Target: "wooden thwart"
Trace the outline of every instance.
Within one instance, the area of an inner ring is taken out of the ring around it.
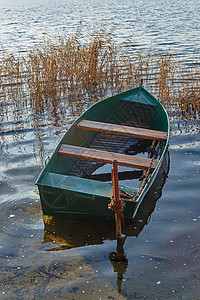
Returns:
[[[167,132],[160,131],[148,129],[134,127],[119,125],[107,123],[85,120],[81,120],[76,126],[78,128],[89,130],[102,132],[111,133],[119,135],[130,136],[147,139],[154,140],[166,140],[167,138]]]
[[[114,160],[118,160],[118,165],[135,168],[147,170],[149,168],[151,161],[151,159],[147,158],[132,156],[124,154],[99,150],[88,148],[74,146],[70,145],[62,144],[58,152],[59,155],[67,156],[92,161],[96,161],[105,163],[112,164]],[[158,162],[159,161],[155,159],[151,165],[151,169],[155,168]]]

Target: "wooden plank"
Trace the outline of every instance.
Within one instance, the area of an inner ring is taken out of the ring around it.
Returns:
[[[78,128],[95,131],[110,133],[120,135],[130,136],[147,139],[154,140],[166,140],[167,138],[167,132],[160,131],[135,127],[126,126],[99,122],[87,120],[82,120],[75,126]]]
[[[118,170],[118,163],[115,159],[113,162],[112,172],[112,176],[113,194],[113,198],[111,201],[113,200],[115,204],[115,200],[117,202],[116,204],[121,207],[121,209],[115,211],[116,228],[116,235],[117,239],[121,238],[122,231],[121,228],[122,223],[122,219],[121,215],[122,215],[124,219],[124,216],[122,206],[122,202],[120,198],[119,191],[118,171]]]
[[[88,148],[79,147],[70,145],[62,144],[58,152],[59,155],[62,155],[76,158],[83,159],[91,161],[95,161],[112,164],[113,160],[117,160],[119,165],[128,167],[132,167],[140,169],[148,169],[150,165],[151,161],[151,159],[147,158],[132,156],[124,154],[99,150]],[[158,160],[154,160],[151,168],[153,169],[155,168],[157,163],[158,163]]]

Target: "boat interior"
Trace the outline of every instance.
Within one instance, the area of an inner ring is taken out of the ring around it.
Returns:
[[[64,213],[70,213],[80,215],[88,215],[88,206],[90,209],[90,215],[96,215],[96,204],[98,207],[98,216],[113,217],[113,214],[107,208],[108,199],[112,199],[114,192],[114,167],[117,163],[117,179],[121,200],[126,200],[127,205],[126,212],[126,218],[132,218],[134,207],[128,208],[133,202],[138,203],[142,192],[151,175],[158,164],[166,145],[168,138],[168,120],[165,112],[159,102],[141,87],[137,88],[101,101],[92,106],[79,118],[78,118],[68,130],[56,148],[50,160],[42,172],[37,182],[42,196],[43,210],[45,214]]]
[[[159,154],[160,147],[160,141],[163,141],[167,139],[167,133],[165,132],[130,126],[130,121],[120,125],[86,120],[82,120],[75,126],[80,129],[95,131],[96,133],[94,138],[88,147],[88,148],[79,147],[68,145],[61,145],[58,154],[78,158],[78,160],[69,172],[69,175],[84,178],[101,181],[111,181],[111,169],[113,160],[116,159],[118,163],[118,168],[119,184],[125,184],[126,186],[133,185],[133,180],[135,180],[134,185],[135,188],[139,188],[144,177],[154,169],[157,163],[157,158]]]

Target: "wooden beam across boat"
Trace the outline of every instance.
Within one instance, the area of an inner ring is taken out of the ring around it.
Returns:
[[[167,132],[149,129],[140,128],[114,124],[99,122],[87,120],[82,120],[75,126],[78,128],[89,130],[102,132],[111,133],[119,135],[130,136],[147,139],[154,140],[158,140],[162,141],[167,139]]]
[[[118,160],[118,165],[135,168],[147,170],[151,165],[151,169],[155,168],[158,162],[159,161],[155,159],[152,164],[152,160],[148,158],[132,156],[124,154],[93,149],[75,146],[70,145],[62,144],[59,150],[58,149],[58,154],[61,155],[92,161],[96,161],[105,163],[112,164],[114,160]]]

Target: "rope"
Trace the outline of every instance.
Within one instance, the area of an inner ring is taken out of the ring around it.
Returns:
[[[124,215],[123,210],[122,201],[117,201],[112,195],[110,203],[108,204],[108,208],[115,212],[115,213],[119,215],[119,216],[122,220],[122,224],[124,225]]]

